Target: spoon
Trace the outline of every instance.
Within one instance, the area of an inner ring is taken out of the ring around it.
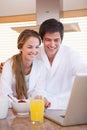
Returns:
[[[14,102],[18,102],[18,100],[14,97],[10,95],[7,96]]]

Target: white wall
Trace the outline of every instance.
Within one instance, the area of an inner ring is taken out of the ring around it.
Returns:
[[[36,12],[36,0],[0,0],[0,16],[5,16],[18,15],[27,14],[31,14]],[[80,9],[87,8],[87,0],[63,0],[63,10],[67,10]],[[43,0],[45,1],[47,0]]]
[[[36,0],[0,0],[0,16],[6,16],[17,15],[26,14],[30,14],[35,13],[36,7]]]
[[[63,10],[70,10],[83,9],[87,9],[87,0],[63,0]]]

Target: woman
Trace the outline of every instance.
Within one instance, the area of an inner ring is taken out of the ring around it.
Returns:
[[[6,62],[3,68],[2,74],[1,77],[0,85],[2,89],[2,92],[8,95],[12,95],[18,99],[29,98],[30,94],[30,92],[32,92],[34,88],[40,73],[41,66],[42,66],[41,62],[40,62],[36,60],[34,62],[35,57],[38,55],[39,51],[39,47],[41,43],[41,40],[38,33],[36,31],[27,29],[20,33],[20,34],[18,38],[17,44],[17,48],[18,48],[20,52],[19,53],[15,55],[7,61]],[[31,88],[30,86],[31,83]],[[33,68],[35,69],[32,69]]]

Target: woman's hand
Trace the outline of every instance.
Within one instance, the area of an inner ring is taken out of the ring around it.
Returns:
[[[44,99],[44,105],[45,108],[49,108],[51,105],[51,103],[47,100],[48,99],[44,97],[44,98],[42,96],[38,95],[34,97],[36,98],[34,99]]]

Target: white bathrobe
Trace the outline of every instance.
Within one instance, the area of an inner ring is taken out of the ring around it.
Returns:
[[[40,82],[36,89],[37,93],[46,97],[51,103],[51,109],[66,109],[69,99],[72,87],[72,85],[74,78],[76,74],[76,73],[81,72],[86,72],[87,74],[87,65],[79,54],[68,47],[61,44],[60,48],[57,54],[56,55],[54,60],[52,66],[50,64],[44,50],[43,45],[41,48],[41,53],[39,57],[38,58],[42,61],[44,66],[42,74],[42,78],[44,74],[44,81],[42,80],[43,83],[42,84],[40,80]]]
[[[12,95],[16,97],[17,95],[16,96],[15,86],[15,82],[16,84],[15,79],[15,74],[13,77],[12,72],[12,66],[13,62],[12,59],[9,59],[5,64],[3,68],[3,71],[1,75],[0,86],[0,92],[5,94],[8,95],[8,94]],[[29,77],[29,88],[27,92],[28,93],[28,97],[32,96],[33,94],[31,93],[33,93],[36,86],[38,86],[38,80],[40,79],[40,75],[42,71],[43,70],[41,70],[43,65],[42,65],[41,61],[34,60],[36,61],[33,62],[33,66]],[[20,89],[20,86],[19,87]]]

